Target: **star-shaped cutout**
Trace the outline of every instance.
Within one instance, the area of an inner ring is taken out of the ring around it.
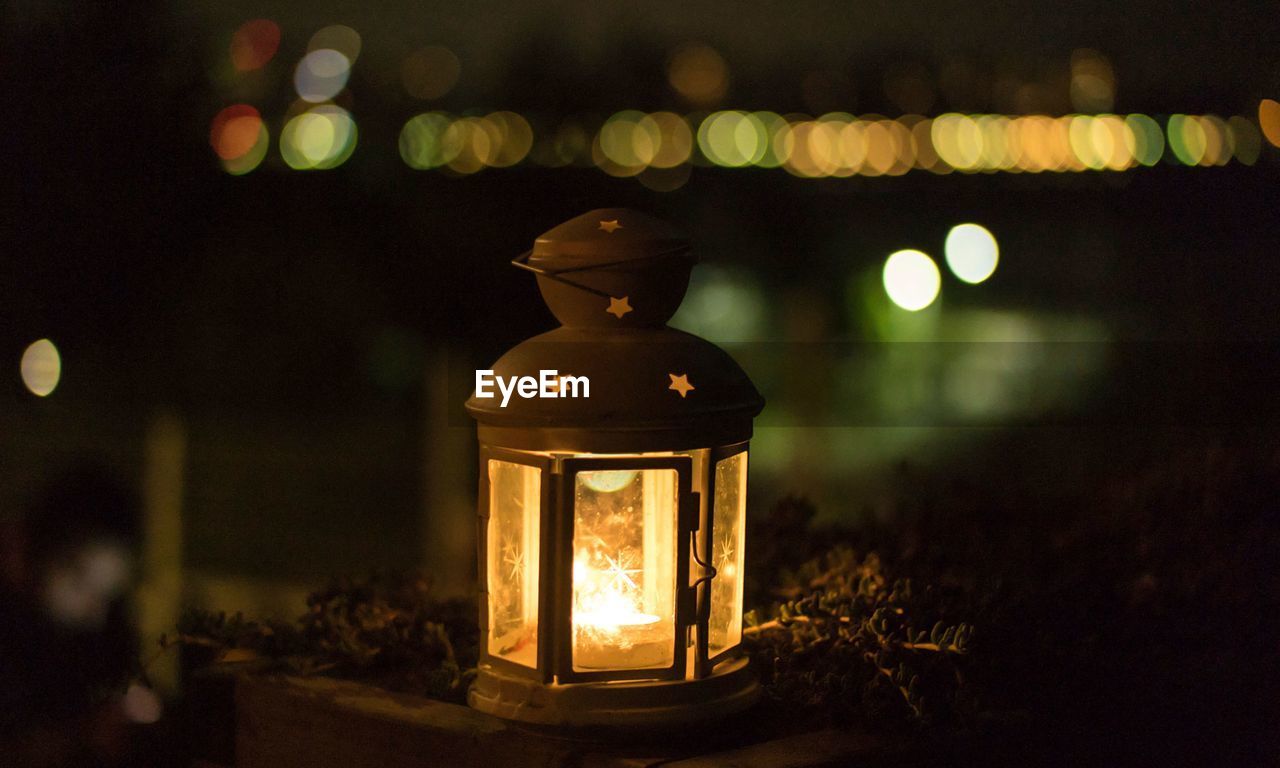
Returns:
[[[669,389],[679,392],[682,399],[687,397],[688,392],[696,389],[688,380],[687,374],[677,375],[671,372],[669,375],[671,381]]]
[[[721,568],[724,568],[726,564],[733,562],[735,553],[734,548],[734,543],[731,538],[725,537],[720,541],[719,551],[716,556]]]
[[[504,559],[504,563],[511,566],[510,577],[511,581],[517,581],[522,577],[525,566],[525,554],[517,548],[513,548],[510,552]]]
[[[605,311],[616,316],[619,320],[626,314],[634,310],[629,304],[629,296],[621,297],[610,297],[609,307]]]
[[[600,220],[598,229],[611,234],[617,230],[623,228],[617,219],[612,220]]]

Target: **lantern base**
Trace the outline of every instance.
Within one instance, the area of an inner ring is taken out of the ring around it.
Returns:
[[[759,699],[760,685],[748,666],[748,659],[744,657],[722,661],[706,679],[627,681],[599,683],[547,684],[482,666],[468,695],[468,703],[477,710],[503,718],[534,724],[573,728],[586,727],[619,730],[654,729],[717,720],[744,710]]]

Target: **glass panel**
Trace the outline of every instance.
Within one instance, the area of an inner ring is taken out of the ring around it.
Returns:
[[[489,519],[487,537],[487,571],[489,615],[488,654],[532,668],[537,668],[539,565],[539,537],[541,490],[540,468],[492,459],[488,464],[489,482]]]
[[[717,462],[715,470],[715,494],[713,512],[713,545],[711,556],[717,575],[711,582],[711,601],[708,630],[709,655],[714,656],[740,643],[742,634],[744,571],[745,519],[747,452],[742,452]]]
[[[676,526],[678,506],[677,470],[671,469],[603,470],[578,472],[575,479],[573,561],[573,667],[578,671],[672,667],[675,659]]]

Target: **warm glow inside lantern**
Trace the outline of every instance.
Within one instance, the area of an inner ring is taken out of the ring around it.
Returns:
[[[474,707],[512,719],[563,725],[658,725],[721,716],[751,704],[759,690],[741,652],[748,438],[763,401],[740,367],[718,346],[665,325],[683,298],[693,260],[686,240],[664,223],[633,211],[606,208],[576,218],[539,237],[532,251],[514,263],[537,274],[539,288],[562,327],[520,344],[495,363],[490,375],[514,394],[503,400],[500,387],[478,388],[466,406],[477,422],[481,445],[480,554],[482,644],[480,670],[469,699]],[[514,388],[524,378],[551,383],[550,388]]]

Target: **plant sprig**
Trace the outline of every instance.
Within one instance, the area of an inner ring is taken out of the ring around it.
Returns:
[[[766,671],[767,690],[780,701],[820,709],[830,715],[851,717],[883,714],[903,709],[918,722],[954,718],[965,693],[961,661],[971,650],[975,631],[972,624],[941,619],[941,607],[930,589],[919,593],[910,579],[890,579],[877,554],[861,557],[849,546],[839,545],[802,565],[776,593],[789,598],[748,614],[745,632],[759,667]]]
[[[307,597],[307,611],[295,621],[252,621],[237,613],[190,611],[184,615],[174,636],[161,637],[161,648],[179,646],[203,650],[213,660],[235,660],[255,657],[269,660],[288,672],[301,675],[324,674],[368,680],[391,689],[407,691],[445,700],[462,700],[475,668],[478,631],[472,602],[460,600],[438,600],[432,596],[428,581],[421,576],[384,572],[364,579],[336,581]]]

